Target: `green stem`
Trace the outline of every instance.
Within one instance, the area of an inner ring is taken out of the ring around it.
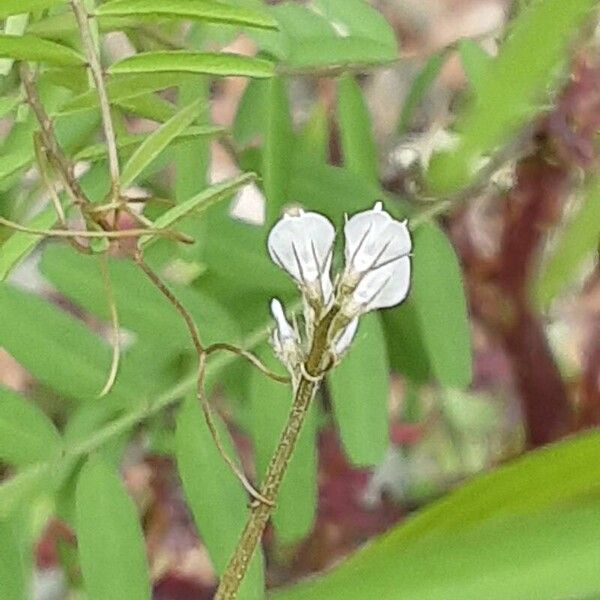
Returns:
[[[249,517],[236,548],[221,579],[219,587],[214,600],[235,600],[241,584],[270,517],[274,510],[280,487],[297,442],[311,402],[328,367],[330,358],[329,345],[332,334],[342,324],[335,322],[340,308],[334,305],[316,327],[311,349],[295,392],[291,410],[274,454],[268,467],[260,494],[267,502],[256,502],[252,505]]]

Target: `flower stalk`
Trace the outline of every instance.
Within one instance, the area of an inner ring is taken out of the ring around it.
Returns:
[[[311,349],[298,383],[289,415],[275,452],[268,467],[264,482],[260,489],[260,493],[268,502],[255,501],[251,506],[251,512],[236,549],[224,573],[214,600],[234,600],[268,522],[275,508],[275,504],[281,484],[294,450],[311,403],[327,370],[331,367],[330,340],[332,332],[337,326],[339,307],[334,305],[316,328]]]

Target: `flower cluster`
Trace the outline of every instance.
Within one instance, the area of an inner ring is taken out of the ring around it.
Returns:
[[[345,267],[332,282],[331,276],[335,231],[330,221],[319,213],[299,211],[294,215],[286,214],[275,225],[268,236],[268,250],[272,260],[294,278],[302,293],[305,307],[304,311],[307,348],[303,347],[297,325],[292,326],[286,318],[283,307],[277,298],[272,300],[271,309],[276,325],[272,338],[272,344],[279,357],[294,376],[302,365],[310,346],[316,325],[334,309],[339,327],[332,327],[329,351],[333,360],[337,361],[350,345],[356,331],[360,315],[373,310],[395,306],[405,300],[410,284],[410,255],[412,244],[406,221],[396,221],[377,202],[373,209],[358,213],[347,219],[344,226],[345,250]]]

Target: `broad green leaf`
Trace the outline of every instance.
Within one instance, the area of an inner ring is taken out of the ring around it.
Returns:
[[[3,118],[10,114],[23,100],[21,96],[17,95],[7,96],[3,98],[0,98],[0,118]]]
[[[362,0],[325,0],[313,3],[315,8],[287,1],[272,8],[273,14],[280,24],[281,32],[252,32],[253,37],[258,40],[259,48],[277,57],[289,67],[300,70],[311,70],[337,66],[375,64],[384,63],[394,60],[397,56],[397,47],[394,34],[390,26],[381,14]]]
[[[4,388],[0,387],[0,461],[18,467],[26,466],[33,463],[46,461],[52,456],[57,454],[61,448],[61,439],[54,425],[36,405],[25,397]]]
[[[121,174],[120,182],[123,187],[131,185],[139,174],[179,135],[192,123],[197,116],[201,105],[199,100],[194,102],[180,110],[175,116],[151,133],[137,149],[125,165]]]
[[[21,147],[18,151],[0,155],[0,181],[8,178],[23,169],[29,166],[34,161],[34,152],[32,146],[29,145],[25,147]]]
[[[139,117],[155,121],[159,123],[164,123],[174,117],[176,113],[176,108],[172,103],[165,99],[153,94],[148,94],[117,101],[114,103],[126,113],[130,113]]]
[[[317,162],[310,156],[297,154],[291,166],[292,170],[290,178],[290,198],[299,199],[306,209],[315,210],[326,215],[338,226],[342,225],[345,213],[349,214],[372,207],[375,201],[382,198],[383,193],[380,187],[368,181],[345,169]]]
[[[193,395],[178,409],[176,429],[176,452],[177,466],[185,495],[199,533],[209,552],[217,573],[222,574],[236,546],[248,516],[247,495],[240,482],[224,462],[214,443],[195,395]],[[263,553],[259,550],[253,559],[239,597],[251,600],[263,597]],[[217,426],[225,450],[232,459],[236,456],[235,447],[227,430],[216,414]]]
[[[274,600],[341,599],[351,597],[357,600],[364,600],[376,597],[388,600],[479,600],[483,597],[487,600],[527,600],[538,599],[571,600],[575,598],[596,598],[600,592],[600,574],[596,567],[600,558],[597,541],[600,530],[600,511],[597,503],[592,506],[578,506],[531,515],[494,520],[472,529],[458,532],[452,536],[436,536],[416,543],[408,549],[380,540],[375,546],[386,546],[388,553],[376,562],[366,559],[351,573],[343,566],[326,579],[275,595]],[[352,563],[356,566],[360,553]]]
[[[473,166],[481,155],[488,153],[509,140],[527,120],[532,119],[531,106],[543,103],[546,95],[561,81],[560,74],[567,58],[570,45],[590,12],[596,4],[595,0],[572,0],[566,3],[562,0],[534,0],[515,19],[508,37],[501,47],[498,55],[482,74],[476,96],[457,121],[456,128],[460,136],[460,144],[450,152],[433,156],[427,177],[432,191],[441,194],[451,192],[467,185],[473,176]]]
[[[167,4],[162,0],[113,0],[100,6],[96,13],[101,16],[151,16],[188,19],[235,25],[272,29],[277,29],[277,22],[266,12],[249,9],[241,6],[230,5],[210,0],[170,0]]]
[[[148,568],[142,530],[134,503],[125,490],[118,474],[98,456],[92,456],[81,469],[76,490],[76,529],[81,567],[86,591],[90,600],[149,600],[151,596]]]
[[[30,35],[17,36],[0,34],[0,57],[5,57],[17,60],[25,60],[39,62],[61,66],[80,66],[85,64],[85,58],[77,52],[66,46]]]
[[[108,78],[106,85],[108,95],[111,102],[116,102],[126,100],[169,88],[179,85],[186,81],[193,79],[194,75],[183,73],[143,73],[145,74],[122,75]],[[94,109],[98,103],[98,97],[95,89],[90,89],[70,99],[61,107],[61,115],[82,110]]]
[[[211,274],[217,275],[226,285],[226,296],[231,297],[232,290],[236,289],[236,294],[247,298],[251,292],[260,296],[260,301],[263,305],[263,311],[268,313],[267,300],[271,295],[286,296],[295,290],[293,284],[285,274],[272,263],[266,252],[266,228],[247,224],[231,218],[223,206],[216,206],[206,214],[208,225],[203,258]],[[235,260],[230,259],[235,255]]]
[[[13,521],[6,521],[0,520],[0,554],[0,585],[3,600],[28,600],[30,596],[28,588],[30,584],[27,578],[31,575],[26,573],[25,558],[23,554],[23,546],[19,538],[17,527]]]
[[[278,538],[284,544],[297,542],[309,533],[314,523],[316,508],[316,408],[313,402],[305,422],[281,486],[273,519]],[[257,473],[262,481],[288,417],[292,401],[292,391],[289,385],[285,385],[269,379],[257,370],[253,370],[249,388],[249,398],[252,409],[251,435],[253,441]],[[266,344],[257,349],[257,354],[266,365],[276,372],[281,372],[281,366],[275,358],[272,349]]]
[[[279,77],[274,77],[267,84],[268,88],[266,94],[267,105],[262,109],[266,112],[265,137],[262,153],[262,171],[263,183],[266,199],[266,217],[268,223],[273,223],[280,215],[282,209],[288,199],[289,166],[293,150],[293,132],[286,81]]]
[[[414,248],[412,265],[413,269],[413,279],[409,296],[414,305],[433,374],[442,385],[450,387],[466,387],[470,383],[472,376],[472,353],[469,322],[461,272],[455,252],[449,240],[437,227],[425,223],[413,235]]]
[[[244,146],[249,144],[259,136],[262,136],[266,128],[266,115],[264,109],[268,104],[268,93],[270,89],[270,83],[266,81],[256,79],[248,82],[247,86],[237,108],[233,128],[233,137],[239,145]]]
[[[73,13],[70,9],[56,14],[52,14],[30,24],[28,28],[28,32],[44,38],[59,41],[73,36],[78,34],[78,25]],[[125,31],[134,30],[138,28],[145,18],[141,17],[114,17],[104,16],[102,17],[95,17],[99,32],[105,33],[115,31]]]
[[[67,4],[67,0],[2,0],[0,7],[0,18],[4,18],[15,14],[19,14],[27,12],[37,12],[50,7],[60,4]]]
[[[527,600],[534,598],[562,599],[595,597],[600,589],[600,573],[594,566],[600,559],[596,538],[600,535],[600,433],[594,432],[539,450],[477,478],[422,511],[351,557],[328,575],[274,596],[275,600],[290,600],[351,597],[359,600],[376,597],[395,599],[413,598],[477,600],[481,598]]]
[[[296,136],[295,147],[295,151],[296,155],[310,156],[314,159],[322,164],[326,164],[329,156],[329,121],[328,110],[322,102],[318,102],[314,106],[311,114],[301,130]]]
[[[3,316],[3,325],[0,329],[0,344],[37,379],[57,391],[71,398],[95,397],[103,387],[110,364],[111,351],[106,343],[84,326],[82,322],[40,298],[4,283],[0,287],[0,312]],[[127,385],[126,376],[122,369],[112,394],[126,398],[135,398],[139,382],[134,386],[129,378],[130,390]]]
[[[373,466],[381,463],[389,446],[388,427],[388,419],[390,390],[389,379],[389,368],[385,338],[379,315],[372,313],[362,317],[355,338],[342,362],[331,372],[328,379],[336,422],[344,449],[353,464],[360,466]]]
[[[211,159],[211,144],[209,139],[203,138],[198,138],[177,147],[175,155],[175,168],[176,176],[174,185],[175,201],[178,205],[192,199],[205,190],[209,185],[209,174]],[[195,263],[201,262],[206,238],[207,225],[206,219],[198,211],[190,216],[181,226],[181,231],[196,240],[195,245],[186,247],[178,246],[179,252],[186,258]],[[210,79],[205,76],[192,75],[192,79],[181,84],[178,89],[178,106],[184,106],[191,101],[199,99],[208,105],[210,98]],[[208,111],[203,111],[197,122],[206,126],[211,125],[211,116]]]
[[[25,32],[29,19],[29,13],[24,13],[13,15],[7,18],[4,27],[4,34],[20,36]],[[0,59],[0,75],[5,77],[9,73],[14,63],[13,59]]]
[[[15,267],[34,250],[41,240],[41,236],[20,232],[15,232],[6,240],[0,246],[0,282],[5,280],[6,278]],[[28,227],[45,230],[50,229],[55,224],[57,219],[54,207],[48,207],[31,220],[27,225]]]
[[[199,137],[217,137],[224,134],[226,130],[224,128],[215,126],[190,126],[174,138],[172,143],[181,143]],[[81,150],[73,157],[75,161],[91,161],[106,159],[106,145],[103,143],[98,143],[87,147]],[[132,134],[118,137],[117,142],[117,146],[120,151],[124,153],[128,151],[130,152],[148,138],[148,134]]]
[[[190,199],[168,210],[155,220],[154,224],[154,228],[159,229],[167,228],[172,226],[192,212],[196,214],[200,213],[206,210],[216,203],[229,197],[243,186],[255,180],[257,176],[253,173],[245,173],[237,177],[209,187]]]
[[[0,482],[0,519],[9,518],[40,495],[53,489],[54,483],[52,476],[54,464],[50,462],[45,462],[25,468],[12,477],[5,481]]]
[[[449,54],[447,50],[444,50],[431,55],[414,79],[412,83],[409,91],[404,101],[397,128],[398,133],[402,135],[406,134],[410,129],[415,113],[425,97],[430,88],[437,78]]]
[[[357,36],[376,41],[386,47],[392,58],[397,52],[397,42],[395,33],[390,24],[380,12],[364,0],[314,0],[314,7],[330,22],[343,29],[348,36]]]
[[[337,91],[338,95],[337,104],[338,121],[344,165],[347,169],[371,183],[377,184],[379,179],[378,170],[378,153],[372,131],[371,120],[360,86],[354,77],[348,73],[339,78]]]
[[[555,296],[575,277],[580,266],[585,258],[597,250],[600,243],[600,182],[596,181],[586,190],[586,195],[577,211],[566,225],[561,228],[557,244],[543,265],[534,286],[534,296],[540,306],[547,307]]]
[[[142,272],[131,261],[109,260],[109,269],[115,298],[122,326],[136,333],[145,343],[152,342],[151,348],[155,350],[158,344],[166,354],[192,348],[188,331],[179,314],[155,288]],[[78,306],[104,320],[109,318],[108,307],[104,294],[97,259],[79,254],[64,246],[54,245],[47,248],[42,258],[41,270],[53,285]],[[239,342],[239,330],[229,314],[201,290],[176,286],[170,286],[198,324],[204,342],[208,344],[220,341]]]
[[[108,73],[117,74],[151,73],[172,72],[186,72],[222,76],[243,76],[260,78],[271,77],[273,73],[273,64],[267,60],[228,53],[199,53],[184,51],[158,51],[141,53],[122,60],[114,64],[108,69]]]
[[[486,70],[489,69],[494,59],[477,43],[470,39],[461,39],[458,44],[458,50],[462,66],[472,88],[476,94]]]
[[[353,65],[364,65],[383,64],[393,61],[397,55],[379,41],[368,38],[355,36],[349,37],[321,37],[315,36],[310,38],[295,40],[286,63],[290,66],[300,71],[304,70],[308,71],[332,66],[339,67],[349,67]]]
[[[387,343],[390,366],[396,372],[405,376],[415,383],[426,383],[429,379],[431,374],[430,359],[424,342],[422,328],[412,296],[409,292],[409,297],[399,306],[392,309],[383,311],[382,315]]]

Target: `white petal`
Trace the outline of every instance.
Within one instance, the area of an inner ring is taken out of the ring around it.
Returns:
[[[287,320],[281,303],[278,299],[274,298],[271,301],[271,312],[276,323],[278,337],[281,342],[287,339],[296,339],[296,334],[294,330]]]
[[[381,203],[377,203],[373,209],[356,214],[348,220],[344,227],[346,272],[363,273],[385,263],[409,254],[412,246],[411,238],[406,222],[397,221],[386,212],[381,209]]]
[[[358,318],[354,318],[348,325],[344,330],[338,339],[335,344],[335,351],[338,356],[344,353],[350,345],[355,335],[358,325]]]
[[[272,260],[296,279],[301,284],[312,284],[319,283],[323,287],[324,297],[331,293],[331,282],[329,272],[331,261],[331,253],[335,236],[335,229],[328,219],[319,214],[308,212],[294,216],[286,215],[276,223],[269,235],[268,242],[268,249]]]
[[[364,306],[362,312],[391,307],[401,303],[407,296],[410,285],[411,264],[408,255],[389,263],[385,266],[365,274],[352,294],[353,303]]]

